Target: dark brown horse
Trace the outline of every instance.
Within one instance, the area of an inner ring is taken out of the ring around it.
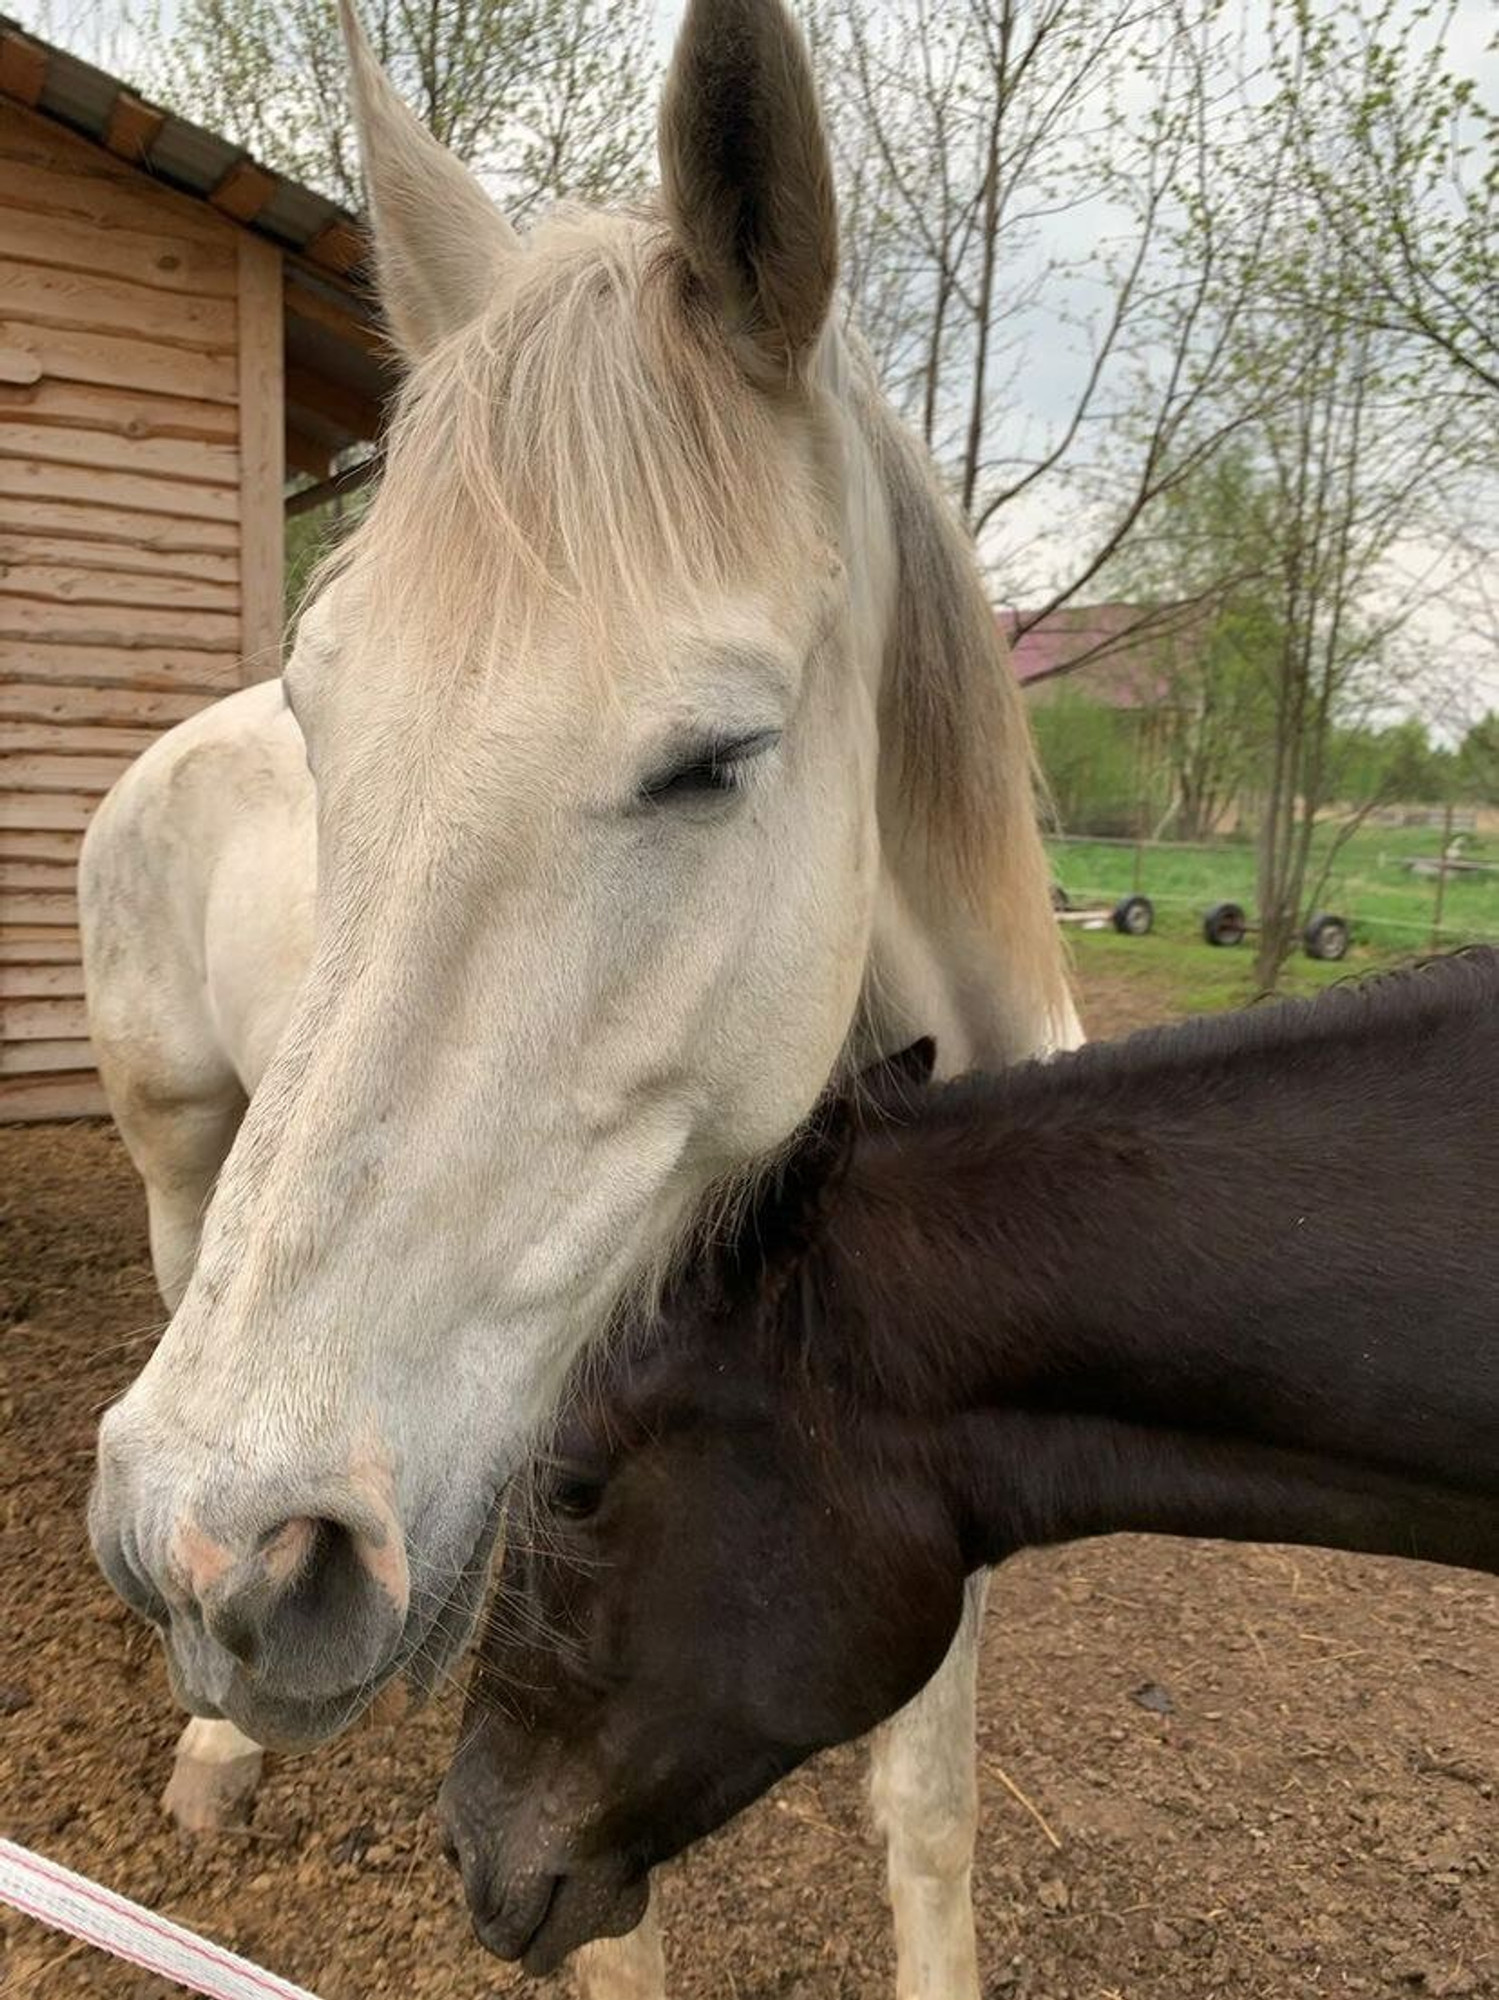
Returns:
[[[543,1971],[588,1938],[628,1928],[643,1907],[647,1871],[735,1813],[817,1749],[865,1733],[919,1690],[953,1638],[967,1574],[1027,1546],[1122,1530],[1310,1543],[1499,1571],[1499,951],[1478,951],[1384,981],[1103,1045],[995,1077],[929,1087],[929,1043],[869,1075],[856,1095],[830,1101],[717,1255],[685,1279],[660,1320],[587,1383],[514,1520],[444,1813],[482,1941]]]

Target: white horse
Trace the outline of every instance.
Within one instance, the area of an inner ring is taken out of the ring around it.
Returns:
[[[396,1673],[428,1683],[452,1661],[475,1616],[504,1481],[553,1414],[570,1363],[690,1234],[703,1206],[776,1153],[838,1066],[934,1031],[948,1068],[1001,1061],[1076,1038],[1037,830],[1027,726],[970,549],[832,313],[837,236],[829,160],[804,46],[778,0],[692,0],[661,105],[661,201],[626,215],[560,210],[522,243],[476,182],[404,110],[347,21],[383,305],[409,365],[379,491],[302,623],[285,682],[313,775],[271,687],[234,698],[151,751],[101,811],[81,869],[92,1028],[113,1106],[146,1181],[158,1275],[175,1313],[150,1362],[103,1424],[91,1524],[101,1562],[126,1597],[160,1624],[177,1693],[194,1712],[293,1748],[338,1730]],[[965,2000],[979,1990],[967,1889],[974,1816],[971,1695],[977,1602],[946,1667],[875,1745],[875,1804],[888,1834],[902,1996]],[[657,1993],[663,1971],[650,1923],[593,1961],[594,1991]]]

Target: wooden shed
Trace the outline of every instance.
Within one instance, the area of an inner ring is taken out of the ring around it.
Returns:
[[[103,1110],[85,1031],[73,874],[83,832],[100,797],[154,735],[229,690],[279,671],[283,610],[283,523],[290,475],[330,482],[335,455],[376,434],[387,381],[371,306],[357,279],[363,242],[354,218],[221,139],[140,99],[118,80],[0,19],[0,1119],[67,1116]]]

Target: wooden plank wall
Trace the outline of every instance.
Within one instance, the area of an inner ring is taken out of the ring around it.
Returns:
[[[241,322],[245,231],[32,113],[0,101],[0,920],[0,1118],[74,1115],[103,1109],[86,1035],[73,882],[81,836],[101,795],[161,730],[240,684],[246,585],[242,572]],[[253,586],[259,671],[276,670],[261,551]],[[248,259],[259,295],[271,284],[279,316],[279,256],[257,241]],[[275,368],[261,367],[280,433],[279,346]],[[263,469],[279,505],[280,461]],[[255,340],[267,342],[261,309]]]

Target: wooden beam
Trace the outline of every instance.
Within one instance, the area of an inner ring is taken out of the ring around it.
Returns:
[[[212,611],[184,608],[162,609],[111,602],[103,605],[0,596],[0,656],[9,671],[21,647],[63,645],[134,648],[151,653],[178,648],[238,654],[242,649],[241,619],[234,611]]]
[[[153,231],[120,227],[107,229],[40,211],[26,211],[8,204],[0,208],[0,255],[25,263],[71,270],[89,276],[111,278],[170,292],[231,300],[236,292],[235,235],[226,228],[225,241],[211,245],[171,229]],[[149,322],[139,330],[150,334]]]
[[[16,859],[0,859],[0,900],[21,892],[58,893],[72,894],[76,887],[77,871],[76,862],[23,857]],[[117,731],[53,730],[41,740],[50,745],[63,741],[70,743],[74,737],[117,735],[141,739],[121,745],[95,745],[99,749],[123,748],[139,753],[157,739],[159,731]],[[40,735],[40,729],[27,725],[13,725],[7,732],[7,741],[24,750],[28,732]],[[77,748],[85,751],[91,746],[81,742]]]
[[[72,961],[52,963],[20,962],[0,962],[0,998],[84,997],[85,989],[81,964],[76,957]],[[75,856],[82,837],[76,834],[73,838]]]
[[[35,501],[80,503],[97,507],[221,523],[237,522],[240,512],[240,492],[235,488],[192,484],[182,481],[110,470],[102,462],[56,462],[9,449],[17,425],[0,427],[0,459],[5,462],[0,498],[28,506]],[[119,447],[116,462],[127,460],[128,453]]]
[[[0,33],[0,93],[33,108],[39,101],[44,87],[50,59],[47,50],[15,31]]]
[[[351,467],[333,474],[313,487],[302,490],[286,498],[284,511],[288,518],[310,511],[327,503],[336,497],[355,491],[379,473],[383,462],[379,452]]]
[[[74,1038],[85,1039],[88,1034],[83,1000],[76,999],[9,1000],[0,1010],[0,1036],[7,1040]]]
[[[62,537],[97,547],[105,544],[104,554],[116,547],[145,556],[208,553],[233,564],[229,574],[237,576],[238,527],[231,522],[207,522],[184,515],[174,516],[111,507],[86,493],[74,499],[26,500],[0,492],[0,535]]]
[[[344,276],[360,267],[366,258],[369,246],[364,233],[355,225],[340,217],[330,222],[306,244],[303,254],[312,261]]]
[[[36,1078],[9,1078],[0,1083],[0,1124],[94,1121],[108,1118],[109,1108],[102,1086],[95,1078],[78,1076],[47,1076]]]
[[[152,691],[123,687],[78,686],[45,682],[0,682],[0,721],[70,726],[75,725],[120,724],[162,729],[186,718],[204,707],[203,697],[189,693]],[[34,830],[30,838],[41,842],[47,830]],[[12,841],[7,848],[13,859],[19,851]],[[56,857],[39,853],[37,859]]]
[[[95,1078],[75,1074],[6,1079],[0,1087],[0,1124],[106,1117],[108,1105],[101,1085]]]
[[[288,260],[286,275],[286,308],[295,316],[322,327],[347,344],[357,347],[387,368],[391,366],[391,349],[378,327],[347,308],[336,304],[303,280]]]
[[[119,643],[117,633],[101,644],[62,643],[50,627],[32,636],[31,643],[13,645],[0,652],[0,683],[52,683],[74,687],[124,688],[200,695],[209,700],[239,687],[238,647],[208,650],[185,644],[140,647]],[[0,827],[6,824],[7,801],[0,797]],[[55,823],[21,821],[25,824]]]
[[[0,317],[0,347],[33,355],[47,378],[234,405],[237,393],[235,356],[230,349],[210,353],[174,349],[139,337],[106,335],[94,329],[61,329],[40,316],[17,315]],[[6,315],[7,300],[0,293],[0,315]]]
[[[6,898],[7,922],[28,926],[36,925],[77,926],[77,893],[72,889],[65,895],[10,892]]]
[[[316,440],[297,428],[288,420],[285,430],[284,446],[286,471],[302,473],[320,481],[327,476],[332,455],[337,448]]]
[[[212,205],[239,222],[250,223],[270,201],[280,184],[276,177],[247,157],[234,164],[227,172],[209,197]]]
[[[165,113],[145,103],[123,89],[112,107],[105,135],[105,144],[112,153],[134,164],[144,162],[166,121]]]
[[[81,832],[56,829],[0,829],[0,862],[52,861],[76,864],[83,837]],[[14,997],[25,992],[44,993],[74,991],[74,987],[49,983],[65,976],[52,971],[40,972],[34,967],[17,968],[0,963],[0,997]]]
[[[81,565],[69,560],[29,562],[19,557],[6,563],[4,580],[6,595],[53,604],[123,606],[149,610],[222,613],[234,617],[239,607],[238,577],[222,580],[193,577],[182,578]]]
[[[29,423],[79,430],[99,430],[127,439],[175,438],[236,448],[238,436],[238,409],[228,405],[43,377],[29,384],[8,384],[0,371],[0,424]]]
[[[97,1065],[87,1039],[66,1037],[51,1040],[42,1039],[0,1044],[0,1077],[8,1078],[39,1073],[77,1072],[92,1073]]]
[[[95,798],[80,793],[48,795],[12,791],[0,793],[0,836],[10,830],[57,828],[82,831],[87,827],[97,803]],[[17,934],[8,914],[5,923],[0,925],[0,942]]]
[[[93,467],[105,471],[128,470],[130,474],[177,482],[192,497],[184,511],[191,514],[199,504],[206,515],[227,518],[214,501],[198,501],[198,493],[230,495],[238,479],[235,449],[230,443],[176,438],[153,438],[137,434],[123,447],[109,431],[97,428],[70,429],[65,425],[39,425],[23,421],[0,425],[0,458],[21,460],[27,463]]]
[[[10,320],[26,320],[76,333],[107,333],[138,340],[143,338],[160,347],[211,353],[229,352],[234,346],[233,300],[144,288],[137,282],[119,281],[97,273],[57,269],[0,254],[0,309]],[[175,393],[193,393],[173,382]]]
[[[0,560],[25,567],[39,565],[68,567],[78,571],[105,572],[112,576],[196,581],[231,586],[237,585],[239,573],[237,554],[163,551],[104,540],[71,538],[61,535],[31,534],[22,526],[9,527],[4,507],[0,504]]]
[[[283,277],[281,254],[271,245],[246,232],[239,242],[239,363],[242,683],[246,684],[279,675],[284,624],[284,518],[282,500],[285,474]]]
[[[7,922],[0,926],[0,966],[81,965],[81,941],[76,927],[34,925]]]
[[[80,757],[76,756],[0,752],[0,786],[16,792],[104,794],[134,761],[129,755]],[[8,905],[8,914],[18,921],[72,922],[71,903],[64,909],[65,899],[58,899],[58,909],[38,907],[43,899],[35,899],[36,906],[28,906],[28,899],[17,894]]]

